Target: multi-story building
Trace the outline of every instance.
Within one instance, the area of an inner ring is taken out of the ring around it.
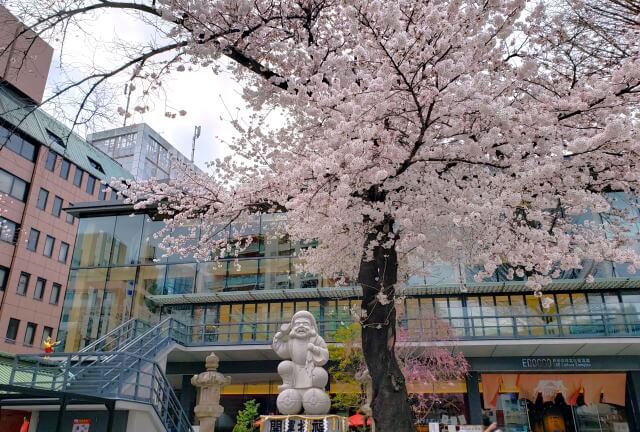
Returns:
[[[96,132],[87,136],[87,140],[93,145],[117,161],[127,170],[132,173],[136,180],[146,180],[151,178],[162,179],[167,179],[174,176],[178,168],[176,164],[185,164],[200,172],[201,170],[186,157],[146,123],[142,123]]]
[[[98,350],[136,365],[140,356],[164,370],[156,385],[167,393],[170,385],[175,393],[165,402],[175,410],[165,411],[140,383],[144,376],[139,365],[122,370],[119,363],[99,362],[101,368],[119,377],[118,387],[107,391],[108,382],[96,386],[89,380],[91,367],[71,369],[75,382],[67,386],[110,399],[142,401],[156,407],[159,417],[175,419],[165,425],[166,430],[189,430],[175,426],[192,419],[196,392],[189,379],[203,370],[205,356],[213,350],[221,360],[220,370],[233,380],[221,393],[225,414],[218,424],[219,431],[231,428],[235,413],[245,399],[258,399],[263,414],[275,412],[279,380],[276,371],[278,360],[270,345],[274,333],[299,309],[314,313],[322,336],[332,344],[337,329],[354,323],[349,310],[359,305],[360,287],[352,286],[337,287],[330,279],[294,271],[298,246],[285,239],[270,238],[283,215],[258,216],[242,228],[245,235],[253,236],[251,247],[235,258],[212,263],[173,256],[164,257],[156,235],[164,224],[151,212],[135,212],[131,206],[109,202],[76,203],[69,211],[80,219],[60,328],[65,350],[82,354],[57,354],[82,363],[84,357],[93,362]],[[412,278],[406,287],[401,326],[408,330],[409,342],[427,347],[436,341],[464,353],[471,367],[467,379],[428,386],[414,385],[412,391],[436,397],[429,419],[435,422],[480,424],[485,417],[498,421],[504,431],[640,431],[640,281],[623,266],[605,263],[590,267],[596,281],[587,283],[582,272],[568,272],[545,289],[555,303],[546,310],[538,297],[527,291],[523,281],[509,281],[499,273],[479,284],[466,272],[442,266],[428,278]],[[331,379],[328,389],[332,394],[358,390]],[[431,333],[445,323],[453,335],[448,342]],[[28,375],[20,384],[28,394],[33,379]],[[87,415],[75,410],[68,417]],[[619,204],[625,197],[615,196]],[[44,361],[37,368],[46,369]]]
[[[0,42],[16,45],[15,49],[1,52],[12,53],[13,58],[0,58],[0,66],[6,65],[6,69],[0,69],[0,252],[0,351],[15,352],[38,352],[46,336],[56,337],[78,223],[74,217],[63,209],[75,202],[112,199],[101,181],[116,177],[132,178],[130,174],[106,155],[90,145],[36,106],[43,93],[52,51],[44,42],[36,38],[37,55],[30,51],[24,70],[15,72],[10,65],[20,64],[20,47],[23,42],[12,40],[20,24],[14,20],[14,29],[9,24],[13,18],[6,10],[0,7]]]

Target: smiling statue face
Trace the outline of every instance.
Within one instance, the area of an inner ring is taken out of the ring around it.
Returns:
[[[314,330],[312,324],[310,320],[306,318],[297,318],[293,323],[291,332],[291,336],[298,338],[308,338],[314,335]]]

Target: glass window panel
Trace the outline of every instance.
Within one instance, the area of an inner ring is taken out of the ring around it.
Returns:
[[[40,232],[37,230],[32,228],[29,233],[29,235],[26,248],[31,251],[36,251],[38,245]]]
[[[73,184],[77,187],[81,187],[84,175],[84,171],[78,167],[77,166],[74,175]]]
[[[144,215],[135,215],[131,216],[127,215],[116,216],[116,219],[111,257],[111,263],[114,265],[128,265],[137,264],[139,255],[142,231],[144,219]]]
[[[72,262],[72,267],[108,267],[116,218],[115,216],[106,217],[84,218],[80,220]]]
[[[140,253],[140,262],[145,263],[166,262],[166,259],[161,257],[164,253],[160,247],[161,238],[156,238],[156,233],[157,233],[166,226],[163,221],[153,221],[150,217],[145,215]]]
[[[43,299],[46,282],[46,280],[42,278],[37,278],[35,286],[33,298],[37,300],[41,300]]]
[[[69,249],[69,244],[65,243],[66,242],[61,242],[61,243],[58,256],[58,261],[65,263],[67,262],[68,253]]]
[[[167,271],[164,294],[182,294],[195,292],[194,291],[196,264],[176,264],[167,266]]]
[[[10,220],[0,217],[0,240],[8,243],[15,244],[17,241],[19,233],[20,225]]]
[[[260,260],[260,281],[258,289],[265,289],[269,290],[280,289],[288,289],[290,284],[290,277],[289,258],[274,258],[270,259],[264,259]]]
[[[116,327],[129,318],[131,309],[135,283],[136,273],[136,267],[120,267],[116,268],[111,268],[109,272],[105,290],[103,296],[100,318],[100,325],[99,336],[104,335],[109,331]]]
[[[193,225],[194,226],[182,226],[172,230],[170,236],[174,238],[181,237],[185,239],[185,246],[196,246],[198,242],[199,238],[199,230],[197,226]],[[179,254],[172,254],[167,257],[167,263],[179,263],[193,261],[192,257],[186,256],[186,257]]]
[[[36,207],[39,209],[44,210],[46,207],[49,193],[46,189],[42,188],[39,190],[38,199],[37,197]]]
[[[25,333],[24,340],[24,344],[30,346],[32,346],[34,341],[36,329],[37,329],[37,324],[30,322],[28,322]]]
[[[462,319],[464,316],[464,311],[462,305],[462,299],[458,298],[450,297],[449,300],[449,313],[452,318],[450,320],[450,324],[451,330],[454,335],[460,336],[464,335],[464,319]]]
[[[257,326],[256,324],[255,334],[256,340],[270,342],[271,338],[274,333],[272,334],[269,327],[268,323],[269,319],[269,304],[265,303],[258,303],[256,306],[256,318]]]
[[[134,293],[133,316],[145,321],[152,321],[155,317],[156,308],[154,303],[147,298],[148,295],[158,295],[163,293],[164,287],[166,266],[141,266],[139,271],[138,282]]]
[[[140,267],[139,286],[143,290],[138,290],[139,294],[160,295],[164,292],[166,269],[167,266],[163,265],[157,266],[144,266]]]
[[[16,292],[18,295],[22,295],[22,296],[26,295],[30,278],[30,274],[29,273],[21,272],[18,282]]]
[[[27,183],[24,181],[14,176],[12,186],[9,194],[13,197],[21,201],[25,201],[27,193]]]
[[[41,340],[41,344],[49,337],[53,338],[53,328],[51,327],[45,326],[43,329],[42,337]]]
[[[18,331],[20,322],[20,320],[14,318],[10,318],[9,323],[7,328],[6,337],[7,340],[15,341],[17,336]]]
[[[229,291],[244,291],[256,289],[258,268],[258,260],[251,259],[247,260],[236,260],[229,262],[227,285],[226,290]]]
[[[43,252],[44,256],[51,257],[53,253],[53,251],[55,244],[55,238],[51,237],[52,236],[47,235],[45,241],[44,248]]]
[[[65,297],[60,327],[61,337],[64,342],[64,351],[77,351],[99,337],[99,324],[102,299],[107,276],[107,269],[81,269],[70,271],[69,282]]]
[[[70,163],[67,159],[62,159],[60,173],[60,177],[64,179],[68,179],[70,168]]]
[[[96,178],[90,175],[88,177],[87,184],[85,190],[89,195],[93,195],[95,191]]]
[[[58,217],[60,216],[63,204],[63,200],[60,196],[55,196],[52,208],[52,215]]]
[[[196,283],[196,292],[218,292],[224,290],[227,270],[227,261],[222,261],[218,262],[198,263],[198,271]]]
[[[53,283],[52,285],[49,302],[51,304],[56,305],[58,304],[62,287],[59,283]]]
[[[266,214],[261,216],[261,233],[260,254],[266,257],[289,256],[293,255],[293,249],[291,244],[285,231],[286,227],[286,215],[282,214]]]
[[[49,171],[53,172],[55,170],[55,166],[57,158],[57,154],[50,150],[49,150],[45,164],[45,168]]]

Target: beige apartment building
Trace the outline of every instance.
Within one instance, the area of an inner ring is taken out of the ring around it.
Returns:
[[[36,106],[41,101],[53,50],[42,39],[29,44],[30,35],[25,35],[26,42],[14,36],[20,32],[21,24],[7,11],[0,6],[0,53],[4,53],[0,60],[0,352],[39,352],[46,337],[56,338],[78,223],[74,217],[63,210],[73,203],[114,199],[114,195],[101,181],[113,178],[133,178],[122,166],[72,132]],[[23,51],[25,46],[32,47],[28,54]],[[17,64],[21,65],[20,71],[13,68]]]

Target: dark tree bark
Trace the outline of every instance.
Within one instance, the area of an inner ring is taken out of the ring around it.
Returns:
[[[366,251],[372,249],[374,258],[370,261],[365,254],[361,260],[358,280],[363,289],[362,307],[366,312],[366,317],[362,319],[362,344],[364,356],[372,381],[373,395],[371,404],[376,432],[410,432],[415,431],[405,380],[397,361],[395,354],[396,328],[396,314],[393,300],[395,292],[394,285],[397,281],[398,262],[395,246],[384,245],[393,229],[393,220],[389,217],[367,235],[364,246]],[[382,304],[377,297],[381,289],[390,301],[386,304]]]

